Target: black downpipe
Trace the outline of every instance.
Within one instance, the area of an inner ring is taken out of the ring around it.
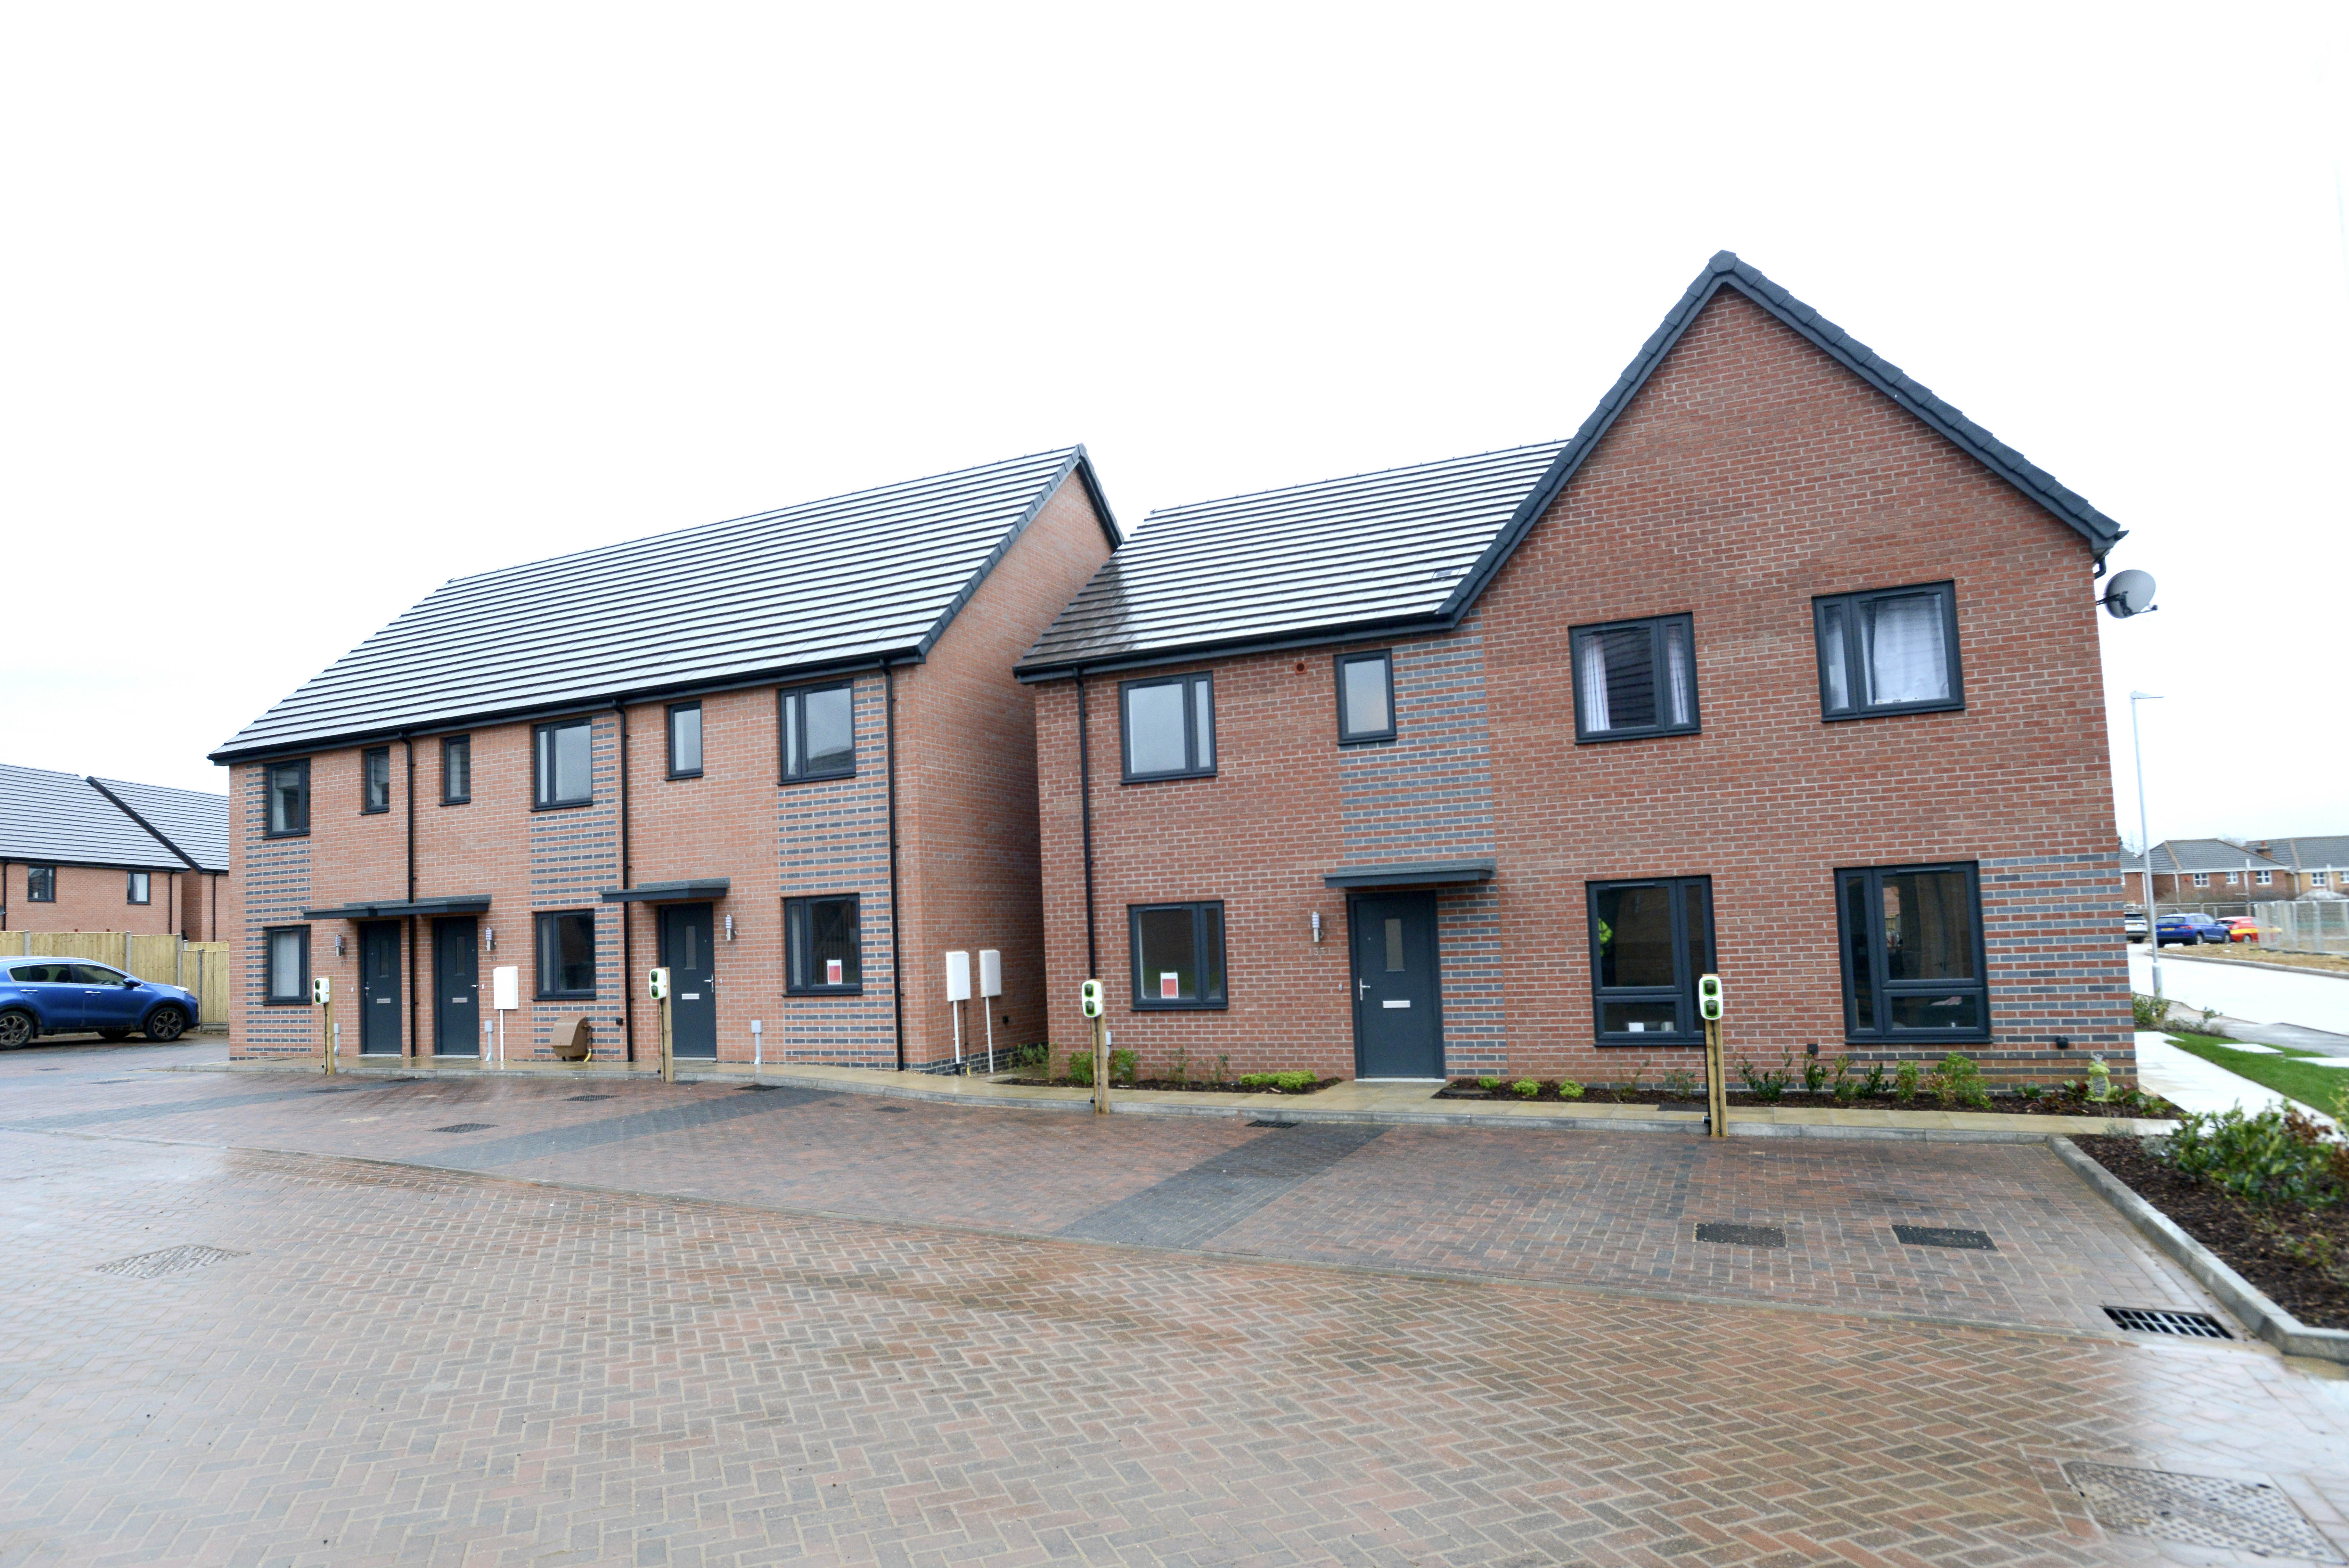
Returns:
[[[1081,669],[1075,674],[1079,732],[1083,868],[1088,950],[1087,979],[1099,979],[1096,930],[1094,871],[1090,784],[1089,742],[1085,679]]]
[[[896,806],[896,760],[895,745],[894,666],[885,661],[882,668],[885,680],[885,746],[886,756],[886,826],[889,857],[891,978],[896,1071],[906,1070],[903,1020],[902,951],[900,939],[902,914],[900,900],[899,854]]]
[[[408,1019],[403,1036],[403,1054],[411,1058],[417,1054],[413,1047],[423,1025],[417,1010],[417,946],[418,917],[411,913],[405,918],[407,942]],[[416,774],[412,737],[402,736],[406,763],[406,898],[413,903],[417,891],[414,798]],[[436,1038],[436,1054],[442,1044]]]
[[[616,695],[612,701],[617,724],[619,886],[625,891],[632,886],[629,839],[629,774],[627,715],[622,699]],[[632,953],[632,929],[631,906],[625,901],[619,905],[623,954],[622,999],[625,1061],[635,1063],[633,1016],[635,972]]]

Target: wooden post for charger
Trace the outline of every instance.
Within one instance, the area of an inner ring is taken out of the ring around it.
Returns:
[[[659,1002],[659,1019],[658,1025],[661,1076],[664,1082],[673,1083],[675,1079],[675,1062],[673,1051],[672,1015],[672,1002],[670,997],[664,993]]]
[[[1106,1024],[1104,1017],[1097,1016],[1092,1020],[1093,1044],[1094,1112],[1098,1115],[1109,1114],[1109,1052]]]
[[[323,1023],[322,1055],[324,1071],[329,1075],[336,1075],[337,1071],[333,1004],[330,996],[323,1004]]]
[[[1707,1020],[1705,1025],[1705,1064],[1708,1112],[1708,1137],[1723,1137],[1726,1136],[1727,1109],[1724,1053],[1722,1044],[1722,1025],[1720,1020]]]

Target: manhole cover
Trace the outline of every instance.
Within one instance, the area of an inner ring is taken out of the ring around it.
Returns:
[[[429,1129],[436,1132],[454,1134],[469,1133],[490,1129],[496,1124],[488,1124],[470,1122],[463,1122]]]
[[[1695,1231],[1696,1240],[1706,1242],[1759,1248],[1784,1249],[1786,1244],[1785,1230],[1779,1227],[1716,1222],[1700,1223]]]
[[[908,1107],[898,1106],[883,1106],[876,1108],[876,1114],[907,1114]]]
[[[2139,1332],[2230,1340],[2231,1335],[2219,1321],[2208,1314],[2164,1309],[2135,1309],[2106,1306],[2103,1310],[2115,1324],[2125,1329]]]
[[[603,1101],[618,1097],[615,1096],[596,1094],[584,1094],[566,1097],[569,1103],[584,1103]]]
[[[2202,1546],[2339,1563],[2344,1560],[2275,1486],[2072,1460],[2062,1467],[2068,1480],[2087,1503],[2097,1522],[2112,1532]]]
[[[1283,1129],[1293,1128],[1299,1125],[1296,1121],[1252,1118],[1246,1125],[1251,1127]]]
[[[182,1245],[119,1259],[96,1266],[94,1272],[119,1277],[149,1279],[195,1270],[229,1258],[248,1255],[242,1251],[204,1245]]]
[[[1894,1228],[1898,1241],[1906,1245],[1985,1251],[1997,1251],[1987,1232],[1976,1230],[1937,1228],[1896,1224]]]

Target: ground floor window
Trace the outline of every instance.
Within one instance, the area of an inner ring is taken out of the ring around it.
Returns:
[[[789,898],[785,904],[788,941],[787,991],[794,994],[854,993],[861,991],[861,942],[859,898],[850,895]]]
[[[2192,885],[2199,888],[2207,888],[2209,885],[2209,874],[2198,873],[2192,875]]]
[[[1220,901],[1130,906],[1133,1006],[1138,1010],[1217,1009],[1226,1007],[1224,907]]]
[[[1989,1038],[1989,1014],[1977,870],[1972,864],[1838,870],[1837,877],[1847,1036],[1859,1040],[1928,1039],[1978,1042]]]
[[[595,939],[595,917],[592,911],[543,913],[536,917],[536,954],[537,996],[542,999],[592,998],[596,994],[596,959]]]
[[[1599,1044],[1690,1044],[1702,1041],[1694,999],[1696,977],[1713,969],[1713,950],[1709,877],[1680,877],[1588,884],[1596,1033]]]
[[[264,932],[266,958],[266,1004],[304,1004],[309,1002],[309,929],[305,927],[272,929]]]

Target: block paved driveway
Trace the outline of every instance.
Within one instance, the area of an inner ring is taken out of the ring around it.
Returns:
[[[754,1563],[795,1562],[1960,1563],[2156,1561],[2155,1542],[2100,1531],[2056,1468],[2068,1459],[2269,1481],[2338,1539],[2349,1491],[2349,1384],[2249,1345],[2124,1338],[2097,1305],[2205,1304],[2042,1150],[2013,1147],[1681,1139],[1664,1135],[1296,1127],[908,1106],[854,1096],[602,1082],[379,1083],[142,1070],[191,1051],[26,1050],[0,1059],[0,1198],[11,1262],[0,1283],[0,1568],[24,1563]],[[1994,1253],[1900,1247],[1892,1222],[1985,1229]],[[1704,1220],[1781,1226],[1784,1249],[1718,1248],[1690,1236]],[[221,1250],[183,1272],[98,1272],[113,1261],[189,1245]]]

